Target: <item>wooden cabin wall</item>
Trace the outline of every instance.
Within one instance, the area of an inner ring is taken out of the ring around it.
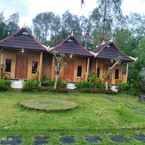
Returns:
[[[128,77],[127,64],[121,64],[119,65],[118,65],[113,69],[111,79],[111,84],[114,84],[127,83]],[[102,81],[103,79],[105,74],[107,73],[108,69],[108,68],[110,64],[109,64],[110,62],[106,60],[97,60],[99,59],[95,60],[95,63],[94,60],[91,60],[91,68],[90,72],[93,73],[95,73],[97,76],[97,68],[101,69],[100,70],[100,75],[99,77]],[[118,69],[119,71],[119,79],[115,79],[115,70]]]
[[[26,79],[30,80],[34,79],[38,79],[39,70],[40,64],[40,53],[34,53],[34,52],[32,53],[28,52],[30,53],[25,53],[25,56],[26,54],[28,60],[27,67],[27,77]],[[16,67],[17,53],[19,52],[14,51],[16,52],[12,51],[4,51],[1,53],[3,56],[2,62],[4,66],[5,67],[5,60],[7,59],[11,59],[12,61],[11,68],[11,72],[5,72],[5,68],[4,69],[3,67],[4,71],[4,76],[6,76],[6,78],[11,79],[16,79],[16,69],[17,65]],[[38,72],[36,74],[32,74],[32,61],[37,61],[38,63]],[[23,71],[22,69],[21,71]]]
[[[38,76],[40,72],[39,73],[40,61],[40,54],[38,53],[29,53],[31,54],[27,54],[28,58],[28,68],[27,79],[30,80],[38,80]],[[38,69],[36,74],[32,74],[32,61],[34,61],[38,62]]]
[[[11,59],[12,61],[11,68],[11,72],[5,72],[5,68],[2,69],[4,69],[3,72],[4,70],[4,74],[7,78],[11,79],[15,79],[15,75],[16,65],[15,66],[16,62],[16,53],[14,52],[9,51],[11,52],[8,51],[3,51],[2,53],[3,57],[2,64],[4,65],[5,64],[5,60],[7,59]]]
[[[52,65],[52,55],[48,54],[44,54],[43,61],[43,65],[42,74],[42,78],[46,77],[47,78],[51,79],[51,75]]]
[[[78,82],[82,80],[86,80],[87,76],[86,78],[87,72],[87,58],[85,57],[76,56],[72,56],[72,58],[68,56],[65,60],[64,62],[65,62],[63,67],[61,71],[60,78],[60,79],[65,81],[68,82]],[[53,57],[51,60],[52,60],[51,71],[51,79],[54,80],[55,78],[55,65]],[[82,66],[82,73],[81,77],[77,77],[77,72],[78,66]]]

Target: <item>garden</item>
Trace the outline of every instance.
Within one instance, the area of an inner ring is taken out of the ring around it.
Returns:
[[[74,144],[79,145],[102,144],[106,145],[119,144],[131,144],[142,145],[145,141],[145,137],[143,133],[145,133],[144,126],[145,128],[145,106],[143,102],[140,102],[136,96],[124,94],[106,94],[80,93],[76,92],[70,93],[64,93],[50,92],[46,91],[40,92],[36,91],[32,92],[23,92],[7,91],[0,93],[0,127],[1,129],[0,134],[0,138],[1,144],[11,143],[26,145],[37,144],[49,144]],[[33,110],[24,107],[19,104],[27,100],[33,100],[37,101],[44,100],[59,100],[71,102],[79,105],[75,108],[70,110],[58,112],[49,112],[37,110]]]
[[[5,80],[0,80],[0,130],[0,144],[17,145],[47,145],[58,144],[62,145],[66,144],[81,145],[99,144],[106,145],[114,145],[119,144],[128,145],[132,144],[137,145],[145,144],[145,102],[140,100],[138,96],[141,95],[130,91],[133,89],[131,83],[119,85],[119,93],[114,93],[105,90],[104,84],[97,78],[92,75],[89,77],[88,81],[82,81],[76,84],[77,89],[71,90],[66,89],[66,84],[64,81],[58,80],[57,89],[53,89],[54,81],[47,78],[43,79],[42,81],[30,80],[24,82],[24,88],[21,90],[14,90],[10,88],[11,81]],[[140,88],[139,92],[144,92],[144,88],[142,84],[144,84],[144,73],[140,72]]]

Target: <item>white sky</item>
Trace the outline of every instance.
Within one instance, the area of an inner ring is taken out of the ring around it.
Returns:
[[[7,17],[11,14],[17,12],[20,14],[20,26],[27,25],[31,25],[32,23],[32,18],[34,18],[37,14],[41,12],[52,11],[57,14],[61,15],[63,13],[67,10],[68,10],[74,14],[88,16],[92,10],[96,7],[97,3],[97,0],[85,0],[85,7],[81,8],[80,4],[80,0],[0,0],[0,11],[3,11],[5,16]],[[142,14],[145,14],[145,0],[124,0],[122,7],[123,11],[124,15],[135,12]]]

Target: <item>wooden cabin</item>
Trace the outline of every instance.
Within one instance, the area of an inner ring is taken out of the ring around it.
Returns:
[[[90,73],[95,73],[99,79],[100,78],[104,83],[106,81],[112,84],[115,84],[126,83],[128,79],[128,63],[132,62],[133,60],[128,56],[120,51],[113,42],[103,42],[103,43],[98,46],[97,45],[96,51],[93,52],[93,55],[96,57],[91,60]],[[110,73],[109,78],[103,78],[109,73]]]
[[[43,53],[46,53],[46,47],[44,46],[39,42],[29,33],[27,29],[23,28],[16,33],[0,41],[0,72],[1,78],[14,79],[21,79],[25,80],[36,79],[40,80],[42,77],[42,73],[43,57]]]
[[[16,33],[0,41],[0,74],[1,78],[14,79],[26,80],[30,80],[34,79],[41,80],[44,76],[53,80],[55,79],[56,69],[55,71],[56,61],[54,53],[61,54],[65,55],[63,65],[61,70],[60,79],[61,79],[67,82],[78,82],[82,80],[87,80],[90,73],[94,73],[98,77],[104,82],[106,81],[104,77],[112,67],[111,73],[108,80],[111,84],[126,83],[128,78],[128,63],[132,61],[128,56],[123,53],[116,47],[114,43],[110,42],[104,42],[98,46],[94,52],[89,51],[81,45],[73,35],[70,36],[66,39],[49,50],[46,46],[43,45],[38,41],[30,34],[26,28],[23,28]],[[119,63],[115,63],[119,60]]]
[[[54,68],[56,61],[55,56],[50,54],[58,53],[56,54],[63,54],[64,56],[64,65],[61,67],[63,67],[61,71],[60,78],[61,79],[68,82],[78,82],[82,80],[88,80],[90,61],[90,57],[93,57],[93,55],[85,48],[80,44],[74,36],[69,36],[68,38],[63,41],[52,48],[47,57],[48,59],[47,61],[48,63],[44,65],[45,70],[43,71],[45,72],[43,75],[48,77],[52,79],[52,80],[55,79],[55,66]]]

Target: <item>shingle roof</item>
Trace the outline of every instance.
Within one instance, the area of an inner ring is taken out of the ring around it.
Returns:
[[[71,54],[85,56],[93,56],[90,52],[79,43],[74,36],[70,36],[62,42],[55,46],[53,48],[50,52],[52,52],[57,51],[58,53],[67,54]]]
[[[105,42],[103,43],[97,47],[96,52],[95,50],[96,55],[96,58],[111,59],[117,59],[119,57],[121,60],[126,61],[132,61],[132,59],[128,56],[120,51],[113,42]]]
[[[23,28],[21,29],[16,33],[10,36],[9,36],[2,40],[0,40],[0,47],[3,48],[9,48],[13,49],[20,48],[33,50],[46,51],[46,49],[44,45],[43,45],[32,36],[26,28]]]

